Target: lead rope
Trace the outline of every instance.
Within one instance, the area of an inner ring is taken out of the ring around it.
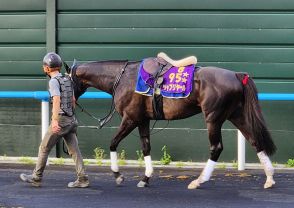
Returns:
[[[166,125],[162,128],[161,128],[154,132],[151,132],[154,130],[155,124],[156,124],[158,120],[156,120],[153,125],[151,129],[150,130],[150,135],[153,135],[159,133],[159,132],[164,130],[168,127],[170,120],[167,120],[167,121]]]
[[[100,126],[96,128],[99,129],[100,129],[106,124],[110,121],[114,114],[116,110],[115,109],[114,102],[114,98],[116,90],[116,89],[121,78],[123,73],[125,72],[125,68],[126,68],[129,62],[127,61],[122,69],[120,73],[117,77],[113,86],[112,91],[113,95],[112,98],[112,102],[111,106],[110,111],[105,117],[101,119],[96,117],[87,111],[82,105],[77,102],[76,101],[76,105],[81,109],[81,112],[83,112],[95,120],[97,120],[99,125]],[[165,126],[157,131],[152,133],[152,132],[154,129],[155,125],[157,122],[157,120],[156,119],[150,130],[150,135],[153,135],[165,129],[166,129],[169,124],[169,119]],[[139,137],[139,136],[132,133],[130,133],[137,137]]]

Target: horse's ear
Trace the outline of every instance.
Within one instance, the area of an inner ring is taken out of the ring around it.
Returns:
[[[71,69],[67,64],[67,63],[63,61],[64,66],[68,75],[69,73],[70,75]]]

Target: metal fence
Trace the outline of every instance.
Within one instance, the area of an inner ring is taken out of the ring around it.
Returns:
[[[42,134],[42,138],[43,138],[48,128],[49,124],[49,93],[46,91],[0,91],[0,98],[23,98],[36,99],[41,101],[41,109],[42,113],[41,114]],[[294,94],[268,93],[259,93],[258,96],[259,100],[268,101],[294,101]],[[238,133],[238,170],[244,170],[246,161],[245,144],[245,138],[239,130]],[[112,98],[110,94],[103,92],[87,92],[79,98],[81,99],[107,99]]]

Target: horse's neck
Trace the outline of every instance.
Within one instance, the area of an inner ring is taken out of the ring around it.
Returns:
[[[87,74],[85,78],[86,79],[89,86],[92,87],[96,88],[105,92],[112,94],[113,85],[114,85],[116,78],[119,74],[121,70],[122,66],[119,65],[121,64],[115,63],[111,63],[105,62],[107,63],[101,63],[96,65],[98,66],[91,68],[89,68],[89,71],[85,74]]]

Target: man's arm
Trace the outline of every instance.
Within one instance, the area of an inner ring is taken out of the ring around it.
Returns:
[[[52,123],[51,121],[52,127],[52,131],[55,133],[59,132],[61,128],[60,127],[58,123],[59,118],[60,106],[60,96],[53,96],[52,114]]]
[[[75,109],[76,104],[76,100],[74,94],[73,96],[73,100],[72,98],[73,105],[73,109]]]

